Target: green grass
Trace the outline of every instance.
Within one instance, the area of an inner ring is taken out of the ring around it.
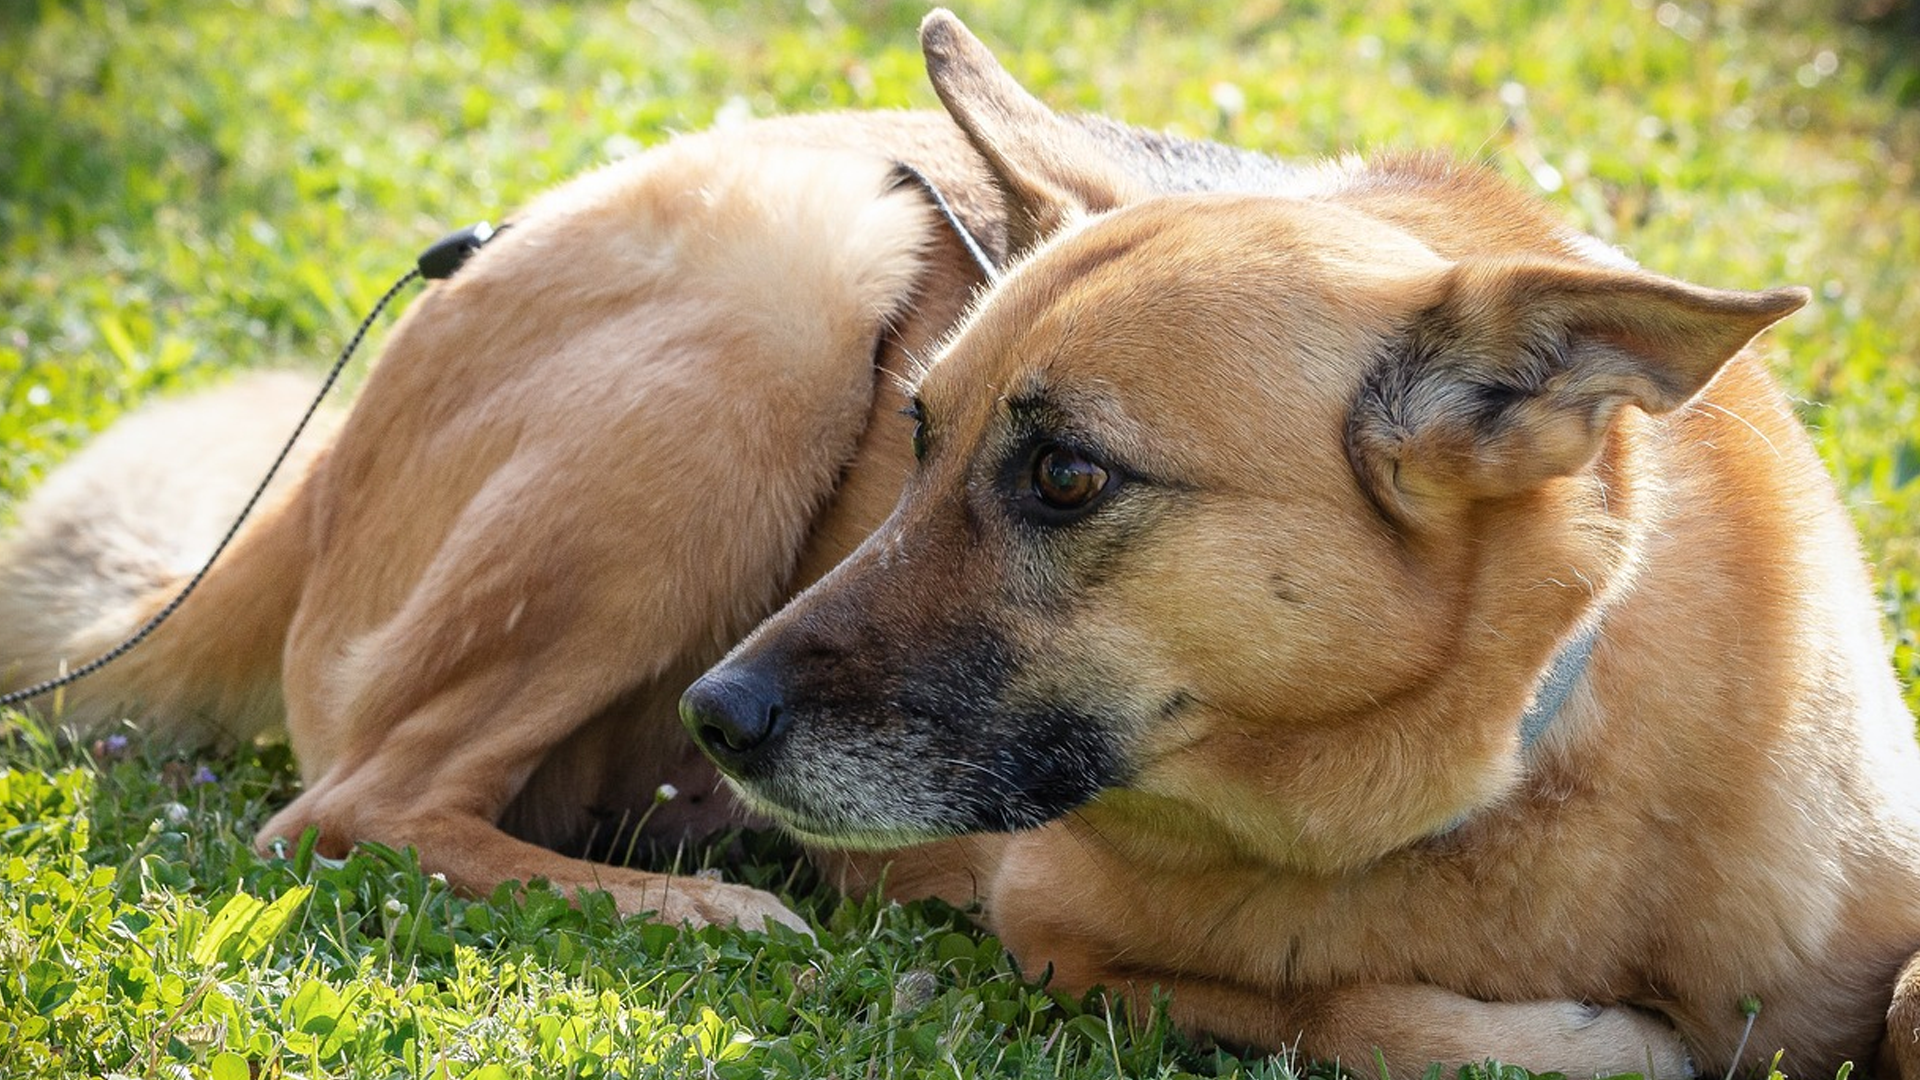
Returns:
[[[566,175],[728,113],[932,104],[912,42],[918,4],[700,5],[684,0],[567,6],[523,0],[0,0],[0,518],[49,466],[129,406],[255,365],[318,365],[421,246],[454,225],[503,213]],[[302,852],[261,860],[246,848],[253,830],[296,784],[282,747],[188,760],[133,746],[63,747],[21,726],[0,753],[0,1075],[930,1076],[1293,1075],[1285,1061],[1230,1058],[1019,981],[996,944],[946,908],[843,901],[781,875],[779,841],[747,837],[728,857],[737,874],[795,892],[821,940],[623,924],[604,908],[571,909],[544,892],[465,901],[421,876],[406,854],[371,850],[338,865]],[[1774,332],[1775,356],[1859,524],[1881,578],[1897,662],[1912,688],[1920,678],[1920,307],[1920,41],[1829,16],[1829,5],[1460,3],[1133,4],[990,0],[960,12],[1050,102],[1293,155],[1432,145],[1491,161],[1654,269],[1722,287],[1810,284],[1818,300]]]

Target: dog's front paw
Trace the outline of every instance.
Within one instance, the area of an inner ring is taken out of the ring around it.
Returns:
[[[614,892],[614,900],[625,914],[649,913],[654,921],[698,927],[711,925],[734,926],[755,930],[764,930],[768,919],[812,938],[814,933],[808,923],[771,894],[761,890],[705,877],[669,877],[636,893],[625,890]]]
[[[1602,1046],[1623,1048],[1625,1056],[1605,1064],[1595,1072],[1641,1072],[1651,1080],[1690,1080],[1699,1074],[1687,1046],[1670,1023],[1656,1014],[1627,1006],[1597,1007],[1568,1003],[1568,1035],[1580,1046],[1592,1041],[1597,1049]],[[1597,1055],[1593,1063],[1601,1065],[1602,1058]]]

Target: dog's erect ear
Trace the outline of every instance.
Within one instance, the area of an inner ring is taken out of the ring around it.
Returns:
[[[989,50],[949,11],[936,8],[922,23],[920,37],[931,81],[946,109],[987,163],[1002,194],[1008,218],[1009,245],[1013,255],[1023,254],[1079,213],[1104,211],[1135,199],[1142,193],[1086,130],[1058,116],[1019,85],[997,62]]]
[[[1357,398],[1347,434],[1354,463],[1379,499],[1403,511],[1426,499],[1494,498],[1528,490],[1553,477],[1575,473],[1595,458],[1620,407],[1630,404],[1651,413],[1667,412],[1688,403],[1759,331],[1805,304],[1810,294],[1800,287],[1746,292],[1707,289],[1654,275],[1544,259],[1464,260],[1441,273],[1433,300],[1384,346],[1384,354]]]

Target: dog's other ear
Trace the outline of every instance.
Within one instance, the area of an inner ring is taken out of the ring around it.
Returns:
[[[922,23],[920,36],[931,82],[946,109],[987,164],[1001,193],[1008,218],[1009,247],[1014,256],[1022,255],[1078,214],[1111,209],[1139,197],[1140,190],[1085,130],[1051,111],[1019,85],[998,63],[989,50],[949,11],[936,8]]]
[[[1426,500],[1497,498],[1531,489],[1553,477],[1575,473],[1595,458],[1620,407],[1630,404],[1653,414],[1671,411],[1690,401],[1755,335],[1809,300],[1803,287],[1747,292],[1712,290],[1649,274],[1542,259],[1481,259],[1454,264],[1433,282],[1436,297],[1385,343],[1381,359],[1363,385],[1349,420],[1348,448],[1364,481],[1389,510],[1414,511]]]

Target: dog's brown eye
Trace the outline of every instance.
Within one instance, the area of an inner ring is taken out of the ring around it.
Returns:
[[[1087,506],[1106,489],[1109,474],[1102,466],[1079,453],[1064,447],[1052,446],[1042,451],[1035,460],[1032,483],[1035,495],[1044,505],[1057,510],[1075,510]]]
[[[928,449],[924,408],[918,398],[914,398],[902,413],[914,422],[911,437],[911,446],[915,461],[924,461]]]

